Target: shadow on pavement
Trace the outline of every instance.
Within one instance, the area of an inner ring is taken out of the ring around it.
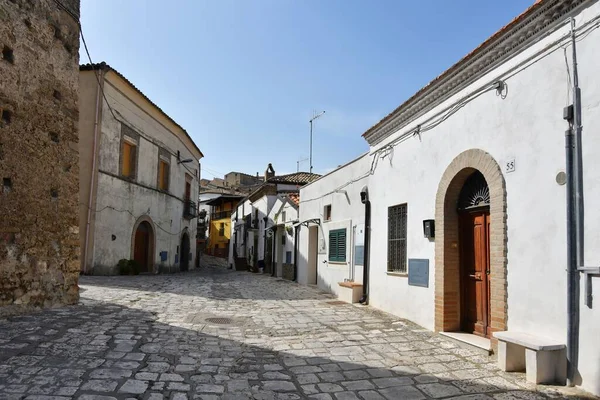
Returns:
[[[309,347],[317,342],[326,347],[344,348],[335,333],[315,333],[313,337],[289,337],[265,336],[258,332],[251,319],[233,319],[228,325],[217,325],[202,321],[184,326],[159,322],[155,313],[87,299],[82,299],[83,304],[0,320],[0,399],[29,399],[33,400],[78,398],[86,400],[105,400],[130,398],[183,400],[187,398],[208,399],[389,399],[455,398],[464,400],[487,399],[527,399],[548,398],[545,394],[535,393],[499,376],[496,371],[484,368],[454,371],[457,375],[421,371],[398,349],[398,365],[382,368],[380,351],[389,351],[391,343],[381,340],[373,340],[374,345],[365,347],[366,361],[354,362],[352,351],[335,357],[301,356],[302,350],[277,351],[271,348],[277,343],[304,343]],[[446,362],[439,347],[422,345],[418,353],[424,357],[434,357],[447,365],[461,362],[460,352],[446,351]],[[406,345],[417,332],[408,331],[396,348]],[[231,338],[243,334],[246,344]],[[386,338],[385,332],[379,332],[375,337]],[[320,352],[319,347],[313,347],[311,352]]]

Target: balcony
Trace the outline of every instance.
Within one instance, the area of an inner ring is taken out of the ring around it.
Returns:
[[[190,220],[196,217],[197,217],[198,212],[196,203],[190,200],[185,200],[184,203],[183,217],[186,219]]]
[[[229,210],[225,211],[215,212],[211,214],[211,220],[215,220],[227,218],[230,218],[232,214],[232,210]]]

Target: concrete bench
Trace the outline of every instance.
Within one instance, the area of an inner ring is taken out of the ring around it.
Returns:
[[[513,371],[526,371],[527,382],[551,384],[549,383],[566,384],[567,366],[566,347],[563,343],[550,339],[542,338],[527,334],[518,332],[503,331],[492,333],[498,340],[498,364],[501,369],[508,372]]]
[[[357,303],[362,296],[362,284],[357,283],[353,282],[338,282],[340,287],[338,293],[338,298],[342,301],[349,303]]]

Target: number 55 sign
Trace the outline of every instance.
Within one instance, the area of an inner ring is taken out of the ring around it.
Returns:
[[[510,173],[515,171],[516,169],[516,162],[514,157],[506,160],[504,164],[504,169],[505,173]]]

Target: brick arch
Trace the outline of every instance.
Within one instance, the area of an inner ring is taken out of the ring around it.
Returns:
[[[491,325],[492,331],[502,331],[507,329],[507,223],[506,190],[504,178],[499,165],[489,153],[478,149],[470,149],[457,156],[450,164],[443,175],[437,191],[435,217],[436,230],[435,249],[435,331],[460,331],[460,309],[459,226],[457,208],[458,197],[465,181],[476,170],[482,173],[488,185],[490,192],[490,276]]]

